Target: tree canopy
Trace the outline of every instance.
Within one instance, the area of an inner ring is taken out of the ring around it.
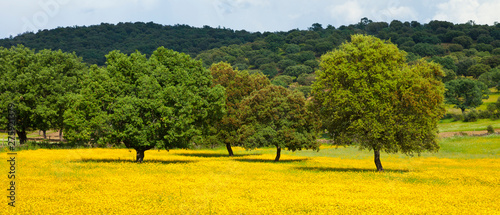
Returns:
[[[382,172],[383,168],[380,159],[380,151],[391,153],[401,152],[409,155],[427,150],[436,152],[439,148],[437,141],[437,123],[445,113],[443,102],[444,87],[439,77],[443,75],[441,67],[434,63],[419,61],[411,65],[406,63],[405,52],[399,50],[395,45],[372,36],[352,35],[350,43],[344,43],[340,48],[321,56],[321,69],[316,72],[317,79],[313,85],[313,97],[315,108],[320,114],[326,129],[333,140],[334,144],[341,145],[356,144],[361,149],[374,150],[376,169]]]
[[[86,69],[85,63],[74,54],[65,53],[61,51],[42,50],[38,52],[20,45],[9,49],[0,48],[0,117],[2,122],[6,122],[8,107],[10,103],[14,104],[17,114],[16,130],[21,143],[25,143],[27,136],[26,132],[30,129],[36,129],[45,131],[51,129],[55,129],[61,132],[63,128],[63,113],[68,107],[68,93],[77,93],[80,88],[80,82]]]
[[[107,56],[106,69],[94,68],[87,78],[81,94],[75,95],[72,101],[74,105],[65,114],[69,132],[67,136],[68,140],[88,142],[99,144],[122,144],[137,151],[137,162],[142,162],[145,151],[155,147],[168,149],[175,147],[186,147],[193,137],[206,134],[209,123],[219,119],[225,112],[225,95],[224,88],[220,85],[212,87],[212,77],[209,71],[203,67],[201,62],[193,60],[187,55],[160,47],[152,55],[149,59],[139,52],[127,55],[117,51],[110,52]]]
[[[270,83],[267,77],[259,73],[249,74],[245,71],[233,70],[230,64],[222,62],[213,65],[209,68],[213,77],[213,86],[220,85],[224,87],[226,91],[226,103],[227,111],[220,121],[214,122],[214,126],[216,129],[217,134],[216,135],[218,139],[223,141],[227,149],[230,157],[234,155],[231,146],[232,145],[236,144],[237,136],[237,131],[240,126],[240,122],[236,114],[242,100],[254,91],[259,90],[269,85]]]
[[[486,85],[480,81],[464,78],[453,80],[445,83],[446,91],[446,103],[453,104],[456,106],[454,107],[461,109],[462,113],[464,113],[466,109],[474,108],[479,106],[483,103],[482,99],[487,96],[489,91]]]
[[[280,86],[271,85],[254,92],[249,96],[243,99],[237,115],[242,124],[238,131],[239,137],[239,142],[247,149],[253,149],[259,147],[266,147],[273,146],[277,148],[277,153],[275,161],[279,161],[280,157],[281,149],[285,148],[292,151],[304,149],[310,149],[319,150],[319,142],[316,141],[320,124],[319,119],[315,117],[316,115],[307,108],[306,101],[302,94],[287,89]]]

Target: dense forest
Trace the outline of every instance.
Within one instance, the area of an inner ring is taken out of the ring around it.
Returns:
[[[79,26],[51,29],[53,30],[41,30],[36,33],[30,32],[25,33],[12,38],[8,38],[0,40],[0,46],[9,47],[19,44],[35,49],[44,49],[61,50],[65,52],[74,52],[79,56],[83,58],[85,62],[92,64],[103,65],[105,61],[105,55],[111,51],[116,50],[129,54],[137,50],[143,53],[150,54],[159,47],[163,46],[176,51],[185,53],[195,56],[201,52],[206,50],[234,44],[242,44],[255,41],[257,38],[261,37],[261,33],[250,33],[244,30],[238,31],[222,28],[212,28],[208,26],[201,28],[196,28],[185,25],[166,26],[150,22],[148,23],[137,22],[135,23],[123,23],[113,24],[101,23],[100,25],[88,26]]]
[[[389,40],[408,53],[407,58],[409,62],[422,58],[439,63],[443,66],[446,76],[441,80],[448,86],[447,101],[463,111],[476,107],[482,102],[477,97],[486,96],[489,88],[500,86],[500,24],[490,25],[479,25],[471,21],[460,24],[443,21],[431,21],[427,23],[420,23],[416,21],[406,22],[395,20],[389,22],[374,22],[364,17],[359,23],[335,27],[331,25],[325,26],[315,23],[306,30],[293,29],[286,32],[250,32],[243,30],[237,31],[225,28],[214,28],[207,26],[200,28],[183,25],[172,26],[139,22],[133,23],[103,24],[92,26],[79,26],[29,32],[13,37],[0,40],[0,46],[7,48],[19,44],[38,50],[44,49],[61,50],[65,52],[73,52],[87,63],[103,66],[106,60],[105,54],[117,49],[123,53],[128,54],[138,51],[149,56],[160,46],[187,54],[196,59],[202,60],[204,66],[208,68],[215,63],[226,62],[240,70],[247,70],[251,73],[261,72],[269,77],[273,84],[301,91],[307,97],[311,90],[310,86],[315,79],[314,71],[319,68],[319,57],[329,51],[350,40],[351,35],[358,34],[372,35],[384,40]],[[460,101],[466,93],[472,93],[470,101]],[[471,81],[457,80],[461,77],[469,77]],[[466,87],[466,92],[460,92],[460,88]]]

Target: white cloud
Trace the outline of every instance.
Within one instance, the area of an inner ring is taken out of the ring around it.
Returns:
[[[334,5],[330,6],[330,13],[332,18],[339,20],[343,20],[348,22],[344,24],[353,24],[359,22],[361,18],[367,16],[367,14],[365,14],[363,9],[362,9],[357,1],[353,1],[351,0],[339,5]]]
[[[448,0],[447,2],[443,3],[437,5],[438,10],[433,17],[434,20],[444,20],[453,22],[458,23],[464,23],[470,20],[472,20],[479,24],[492,24],[496,21],[499,21],[498,10],[500,7],[500,1],[488,0],[490,1],[482,0],[484,1],[474,0]]]
[[[404,6],[401,6],[397,7],[391,7],[381,11],[381,13],[389,19],[406,20],[413,20],[417,17],[416,14],[416,13],[412,8]]]

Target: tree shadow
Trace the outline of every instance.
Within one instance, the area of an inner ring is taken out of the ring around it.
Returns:
[[[370,169],[364,168],[344,168],[326,167],[294,167],[294,169],[306,171],[321,172],[379,172],[375,169],[377,168]],[[404,173],[406,173],[410,171],[408,170],[386,169],[385,169],[384,168],[384,172]]]
[[[176,153],[176,155],[192,157],[199,157],[212,158],[225,157],[232,158],[228,154],[224,154],[206,153]],[[243,157],[255,155],[262,155],[260,154],[236,154],[232,156],[233,157]]]
[[[91,159],[85,158],[81,158],[83,159],[75,161],[73,162],[93,163],[138,163],[134,160],[126,159],[95,159],[89,158]],[[171,164],[188,163],[192,163],[197,162],[199,161],[181,160],[159,160],[153,159],[151,160],[145,160],[141,163],[152,163]]]
[[[288,163],[300,162],[308,160],[307,158],[299,159],[283,159],[276,162],[273,160],[275,159],[252,159],[238,158],[233,160],[237,161],[242,162],[261,163]]]

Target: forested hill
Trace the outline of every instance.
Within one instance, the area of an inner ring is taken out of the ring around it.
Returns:
[[[239,31],[223,28],[214,28],[207,26],[200,28],[191,27],[187,25],[178,25],[172,26],[156,24],[151,22],[147,23],[137,22],[135,23],[102,24],[85,27],[81,27],[77,26],[73,27],[58,28],[50,30],[42,30],[35,33],[30,32],[22,34],[12,38],[0,39],[0,45],[7,48],[20,44],[30,48],[39,50],[44,49],[61,50],[67,52],[74,52],[88,63],[93,64],[103,65],[105,61],[105,55],[113,50],[119,50],[125,53],[131,53],[136,50],[146,54],[150,54],[160,46],[189,54],[194,57],[202,51],[232,44],[242,44],[255,41],[258,38],[263,36],[259,33],[251,33],[244,30]]]
[[[85,27],[69,27],[22,34],[13,38],[0,39],[0,46],[9,47],[19,44],[38,50],[43,49],[61,50],[67,52],[74,52],[89,64],[104,65],[105,55],[114,49],[129,54],[136,50],[148,55],[161,46],[191,55],[193,58],[202,59],[206,67],[216,62],[225,61],[241,69],[260,70],[270,77],[280,73],[296,77],[303,73],[310,73],[318,66],[317,58],[326,52],[331,50],[350,38],[351,34],[367,34],[396,43],[399,48],[408,52],[410,60],[428,56],[457,75],[477,77],[483,73],[500,65],[500,24],[490,25],[478,25],[471,21],[467,23],[457,24],[445,21],[432,21],[428,23],[393,21],[389,23],[383,22],[375,22],[363,17],[359,23],[336,27],[329,25],[325,27],[316,23],[306,30],[293,29],[287,32],[250,32],[243,30],[239,31],[223,28],[214,28],[207,26],[199,28],[182,25],[168,26],[151,23],[135,23],[103,24]],[[475,64],[481,64],[480,71],[468,71]]]

